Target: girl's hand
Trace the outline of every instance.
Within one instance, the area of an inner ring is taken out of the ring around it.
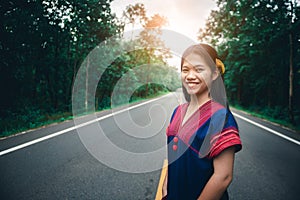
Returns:
[[[164,184],[162,190],[162,196],[163,198],[167,196],[167,188]]]
[[[162,195],[163,199],[162,197],[163,200],[165,196],[166,198],[167,194],[167,186],[168,172],[166,172],[166,175],[163,183],[162,190]]]

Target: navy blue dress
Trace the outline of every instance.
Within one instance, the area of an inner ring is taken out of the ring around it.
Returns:
[[[241,148],[241,142],[238,133],[238,128],[235,119],[229,110],[221,105],[213,101],[209,101],[203,105],[183,124],[181,124],[188,106],[188,103],[178,106],[173,113],[170,124],[167,130],[168,154],[168,170],[167,199],[176,200],[194,200],[199,197],[203,189],[213,173],[213,158],[221,153],[225,149],[234,145],[237,153]],[[228,199],[227,190],[223,195],[222,199]]]

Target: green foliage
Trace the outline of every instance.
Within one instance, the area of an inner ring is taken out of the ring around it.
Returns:
[[[243,0],[237,1],[229,0],[231,1],[217,0],[218,10],[212,11],[207,23],[206,30],[199,30],[199,40],[209,42],[216,46],[219,52],[220,56],[224,61],[226,67],[225,80],[228,96],[231,102],[235,102],[246,107],[256,107],[268,110],[263,113],[272,116],[280,110],[286,115],[282,115],[288,122],[289,92],[290,49],[293,48],[292,60],[294,68],[293,95],[293,112],[299,120],[300,104],[296,103],[300,101],[300,88],[298,82],[300,73],[296,73],[300,67],[300,31],[300,6],[296,1],[288,0],[272,1],[274,0],[257,0],[253,1]],[[290,33],[292,36],[292,47],[289,39]],[[280,114],[275,116],[281,118]]]
[[[3,137],[11,135],[11,134],[18,133],[32,129],[38,128],[46,125],[67,120],[72,119],[72,114],[69,112],[59,112],[51,113],[44,111],[46,110],[41,110],[33,105],[30,107],[25,107],[20,109],[13,112],[9,111],[7,111],[9,117],[4,118],[0,118],[0,126],[1,128],[0,137]]]
[[[288,109],[283,109],[282,107],[278,106],[274,107],[274,108],[253,106],[249,107],[245,107],[232,103],[233,107],[237,109],[242,110],[248,113],[249,114],[259,118],[267,120],[267,121],[275,123],[294,130],[298,132],[300,131],[300,125],[298,124],[293,124],[287,120],[288,118]],[[300,119],[296,119],[297,122]],[[299,117],[299,115],[295,115],[298,117]]]
[[[61,1],[39,0],[11,0],[9,1],[1,1],[0,6],[0,36],[0,85],[3,96],[0,100],[0,132],[2,136],[7,134],[41,126],[50,122],[66,120],[71,114],[72,104],[72,88],[77,72],[82,64],[91,65],[97,65],[96,70],[102,70],[100,59],[88,64],[85,59],[91,50],[104,41],[112,36],[121,36],[125,25],[129,20],[117,19],[115,15],[111,13],[110,4],[111,0],[91,0],[87,1],[71,0]],[[176,70],[166,65],[165,59],[169,57],[168,53],[153,49],[154,45],[161,45],[161,41],[158,39],[159,29],[167,20],[157,14],[151,17],[146,17],[146,11],[143,4],[130,7],[127,11],[130,23],[134,23],[139,19],[145,29],[138,38],[123,43],[122,45],[141,45],[145,48],[124,54],[114,59],[113,63],[107,67],[96,88],[95,103],[96,110],[111,108],[112,95],[118,82],[126,75],[128,81],[120,85],[121,92],[116,101],[118,105],[127,102],[121,101],[129,94],[125,94],[129,89],[138,90],[129,96],[129,101],[147,97],[169,90],[174,90],[178,85],[178,75]],[[146,75],[147,85],[139,73],[144,73],[137,66],[147,64],[151,67]],[[87,67],[86,71],[88,83],[96,79],[96,74]],[[110,49],[105,57],[110,58],[117,49]],[[83,108],[82,113],[88,112],[91,108]],[[85,96],[85,89],[78,92]],[[85,99],[90,102],[95,99]],[[141,87],[135,88],[140,83]],[[85,88],[87,92],[91,88]]]

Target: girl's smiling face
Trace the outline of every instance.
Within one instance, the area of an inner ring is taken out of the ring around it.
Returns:
[[[212,70],[205,61],[202,57],[194,53],[192,53],[186,57],[183,62],[181,72],[181,78],[183,85],[186,89],[188,94],[191,95],[195,95],[198,97],[209,97],[209,89],[211,85],[212,81],[216,79],[218,75],[217,71],[212,72]]]

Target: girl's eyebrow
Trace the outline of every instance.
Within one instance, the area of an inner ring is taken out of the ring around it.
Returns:
[[[195,63],[185,61],[182,66],[183,67],[196,67],[196,68],[200,67],[204,67],[207,65],[205,63],[201,62],[196,62],[198,61],[194,62]]]
[[[198,64],[196,65],[191,66],[187,65],[183,65],[182,68],[192,68],[190,67],[195,68],[204,68],[205,66],[201,64]]]
[[[203,68],[205,66],[202,64],[198,64],[193,66],[196,68]]]

